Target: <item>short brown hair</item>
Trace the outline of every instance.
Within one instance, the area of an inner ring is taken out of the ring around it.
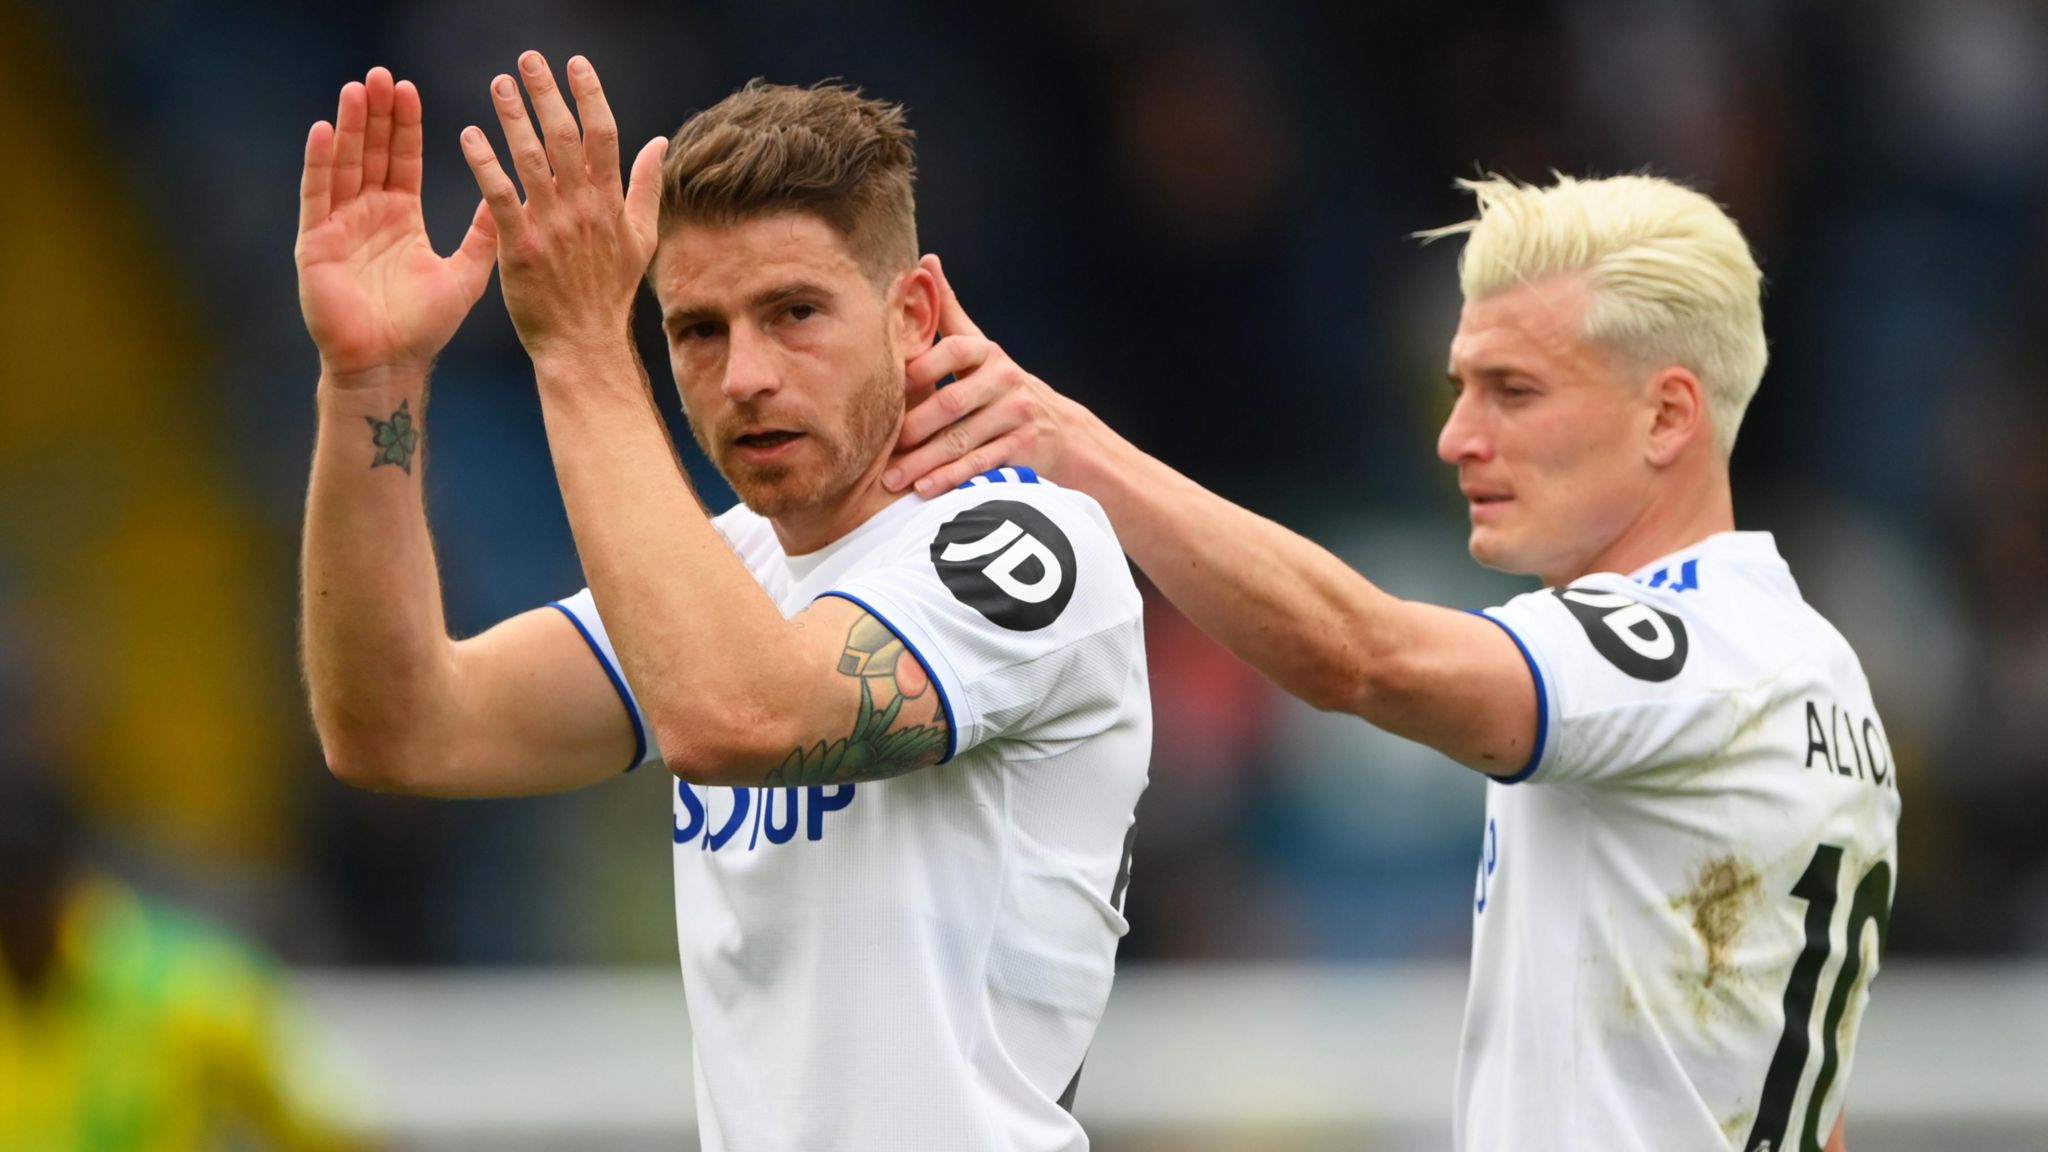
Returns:
[[[912,185],[915,173],[914,132],[906,125],[904,107],[864,97],[859,89],[830,83],[807,88],[765,83],[757,78],[713,106],[691,116],[672,138],[663,164],[660,227],[663,236],[683,221],[724,225],[790,210],[819,216],[844,239],[863,269],[876,284],[918,260]]]

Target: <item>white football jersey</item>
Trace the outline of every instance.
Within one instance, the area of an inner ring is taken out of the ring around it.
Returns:
[[[1799,1152],[1825,1143],[1846,1098],[1854,1044],[1887,929],[1896,873],[1900,801],[1893,757],[1858,660],[1841,634],[1805,603],[1768,533],[1721,533],[1626,576],[1603,574],[1519,597],[1485,614],[1513,635],[1538,681],[1539,717],[1535,754],[1518,779],[1490,783],[1475,902],[1474,960],[1457,1091],[1457,1146],[1470,1152],[1600,1152],[1608,1150]]]
[[[947,759],[938,766],[888,779],[800,789],[708,787],[679,782],[674,795],[674,868],[681,963],[693,1035],[700,1137],[707,1152],[1084,1150],[1089,1142],[1069,1110],[1081,1066],[1110,991],[1115,950],[1121,935],[1134,807],[1146,783],[1152,729],[1139,594],[1107,518],[1091,498],[1007,468],[931,500],[908,495],[823,551],[785,557],[770,523],[739,505],[715,524],[787,616],[828,595],[855,601],[888,625],[930,673],[952,727]],[[658,761],[587,590],[559,605],[578,622],[628,703],[648,761]]]

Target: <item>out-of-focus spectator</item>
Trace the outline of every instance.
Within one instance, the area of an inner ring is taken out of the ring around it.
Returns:
[[[83,860],[76,822],[51,783],[31,766],[0,769],[0,1147],[41,1152],[184,1152],[233,1146],[290,1152],[338,1152],[369,1147],[362,1116],[282,974],[264,955],[229,933],[92,870]]]

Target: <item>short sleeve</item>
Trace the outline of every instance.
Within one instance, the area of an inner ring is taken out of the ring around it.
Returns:
[[[1710,753],[1727,738],[1728,699],[1700,674],[1695,631],[1671,603],[1621,577],[1594,577],[1575,585],[1527,594],[1480,614],[1507,631],[1525,659],[1538,690],[1538,740],[1526,767],[1500,782],[1608,782]]]
[[[645,717],[627,681],[590,590],[586,589],[548,605],[562,612],[576,627],[620,698],[633,728],[635,740],[634,760],[625,770],[629,772],[649,763],[660,763],[663,757]],[[772,526],[739,503],[711,520],[712,526],[722,535],[756,579],[763,582],[769,556],[775,555]]]
[[[624,676],[614,649],[589,589],[585,588],[572,596],[553,602],[550,606],[562,612],[575,626],[599,663],[624,705],[633,728],[635,741],[634,760],[625,770],[631,771],[645,764],[661,761],[662,757],[641,709]]]
[[[971,487],[934,500],[895,538],[886,557],[849,575],[824,593],[856,603],[890,627],[931,674],[952,729],[947,759],[992,739],[1021,733],[1028,727],[1096,715],[1107,720],[1119,711],[1134,667],[1142,677],[1142,604],[1123,554],[1100,508],[1084,495],[1046,485],[1025,483]]]

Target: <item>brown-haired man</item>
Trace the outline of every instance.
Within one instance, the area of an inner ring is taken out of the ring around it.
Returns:
[[[419,222],[420,98],[381,69],[343,89],[337,123],[309,135],[298,254],[304,315],[321,353],[320,431],[307,516],[304,567],[305,649],[313,712],[331,768],[353,784],[438,795],[497,795],[576,787],[653,759],[673,770],[679,942],[692,1021],[702,1145],[708,1149],[1084,1149],[1087,1140],[1065,1108],[1107,996],[1127,874],[1127,835],[1145,776],[1150,731],[1138,596],[1106,520],[1091,500],[1014,471],[928,499],[895,497],[879,485],[906,406],[908,361],[930,346],[939,314],[934,278],[916,262],[910,138],[900,111],[845,90],[749,86],[640,152],[622,189],[617,131],[593,71],[579,56],[567,69],[581,127],[536,52],[519,60],[537,130],[510,75],[491,88],[525,201],[478,129],[461,139],[486,200],[454,256],[436,257]],[[447,638],[416,468],[427,366],[481,292],[495,252],[514,325],[533,360],[556,471],[590,589],[458,643]],[[696,437],[745,502],[714,520],[703,513],[676,463],[626,331],[643,273],[660,301],[675,377]]]

